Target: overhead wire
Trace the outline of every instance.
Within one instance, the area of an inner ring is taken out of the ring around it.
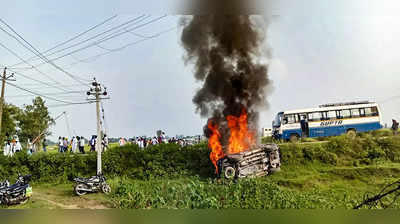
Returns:
[[[88,38],[83,40],[79,42],[53,52],[46,55],[46,57],[51,56],[64,51],[78,46],[94,39],[101,36],[102,35],[107,33],[124,26],[131,23],[136,22],[133,24],[135,24],[142,21],[143,20],[149,18],[148,15],[146,18],[144,14],[143,15],[136,17],[132,19],[117,26],[111,28],[107,30]],[[43,64],[38,64],[40,65],[44,64],[42,63]],[[137,21],[138,20],[140,21]]]
[[[35,95],[36,96],[38,96],[51,100],[63,103],[68,103],[66,104],[72,103],[74,102],[71,102],[63,100],[58,99],[53,97],[47,96],[37,92],[21,87],[10,82],[6,81],[8,85],[12,86],[16,88]]]
[[[15,52],[0,42],[0,46],[7,50],[10,53],[19,59],[25,62],[25,63],[29,65],[33,68],[38,72],[49,79],[56,83],[61,84],[50,76],[44,73],[38,69],[37,68],[36,66],[32,65],[28,62],[26,61],[20,56]],[[1,26],[0,29],[2,29]],[[15,70],[14,72],[16,73]]]
[[[53,62],[70,55],[74,54],[78,52],[86,49],[92,47],[109,40],[117,37],[126,33],[128,33],[128,31],[131,31],[145,26],[149,24],[153,23],[162,19],[166,17],[166,15],[159,17],[143,24],[141,24],[132,28],[127,31],[125,31],[109,36],[98,41],[96,41],[78,49],[77,49],[65,54],[51,59]],[[40,63],[42,64],[38,64],[35,66],[40,66],[46,63]]]
[[[135,41],[119,47],[112,49],[104,49],[108,51],[98,54],[82,59],[76,59],[77,61],[70,64],[65,67],[67,69],[74,66],[75,65],[81,63],[88,63],[88,62],[96,60],[96,59],[109,54],[126,49],[126,48],[140,43],[148,40],[156,38],[163,34],[170,32],[177,29],[177,27],[172,27],[172,28],[162,31],[151,36],[147,38]]]
[[[17,38],[13,35],[12,35],[8,32],[2,28],[0,28],[3,31],[17,41],[22,46],[36,55],[44,61],[48,63],[57,69],[84,86],[88,86],[88,84],[78,79],[73,75],[55,64],[53,63],[55,62],[50,61],[44,56],[30,43],[25,39],[9,25],[3,20],[0,17],[0,22],[7,26],[11,31],[15,34],[27,44],[32,48],[27,47],[25,44],[24,44]]]
[[[45,54],[53,50],[70,42],[77,39],[82,36],[99,27],[116,18],[119,15],[113,15],[113,16],[108,18],[100,23],[78,34],[73,37],[58,44],[40,53]],[[27,59],[25,60],[28,61],[38,58],[35,56],[33,56]],[[17,66],[23,63],[24,62],[20,62],[13,65],[10,66],[12,67]]]
[[[55,96],[58,95],[67,95],[72,94],[79,93],[83,94],[85,92],[83,91],[67,91],[65,92],[48,93],[42,93],[40,94],[47,95]],[[28,95],[7,95],[7,98],[17,98],[31,96],[35,94],[30,94]]]

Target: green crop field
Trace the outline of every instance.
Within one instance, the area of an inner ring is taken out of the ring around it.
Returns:
[[[266,177],[242,179],[237,181],[231,181],[215,178],[214,168],[208,158],[209,151],[206,145],[187,146],[182,148],[173,144],[160,145],[145,149],[130,145],[119,147],[115,146],[103,154],[103,170],[113,188],[110,196],[99,193],[79,197],[74,195],[72,179],[77,176],[89,176],[95,174],[96,166],[96,153],[89,153],[85,156],[78,154],[40,153],[30,156],[22,153],[12,158],[0,157],[0,179],[15,177],[18,172],[33,174],[33,197],[27,204],[14,206],[10,208],[348,208],[352,208],[366,196],[376,193],[384,186],[400,178],[400,136],[393,136],[386,130],[359,135],[354,140],[343,136],[327,138],[320,142],[312,141],[280,144],[282,155],[282,171]],[[392,202],[393,196],[382,201],[384,206]],[[400,209],[400,202],[396,201],[390,206]],[[381,203],[375,208],[381,208]]]

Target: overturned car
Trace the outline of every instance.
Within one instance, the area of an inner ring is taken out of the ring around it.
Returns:
[[[218,170],[219,175],[228,179],[233,179],[247,177],[251,177],[264,176],[269,174],[280,170],[281,163],[280,160],[280,151],[279,147],[275,144],[262,144],[248,151],[243,152],[235,154],[228,155],[221,159],[217,162]]]

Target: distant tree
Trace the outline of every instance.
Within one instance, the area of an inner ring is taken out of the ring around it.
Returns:
[[[47,107],[44,100],[40,97],[36,97],[32,102],[32,105],[24,105],[24,109],[19,115],[17,119],[19,120],[19,128],[18,135],[22,142],[27,142],[27,140],[33,141],[37,137],[43,132],[45,133],[40,137],[36,143],[37,146],[39,146],[42,140],[46,137],[51,134],[48,130],[50,125],[54,124],[54,119],[51,117]]]
[[[17,129],[19,122],[17,119],[22,112],[22,110],[18,107],[14,105],[10,104],[4,104],[3,109],[2,126],[0,138],[1,145],[3,144],[7,137],[6,138],[7,134],[10,138],[17,133]]]

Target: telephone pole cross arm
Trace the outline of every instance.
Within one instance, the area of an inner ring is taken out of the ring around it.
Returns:
[[[88,96],[92,96],[91,95],[95,96],[95,99],[87,99],[90,101],[95,101],[96,103],[96,109],[97,129],[97,139],[96,143],[97,159],[97,173],[98,175],[102,174],[102,164],[101,160],[102,148],[101,146],[103,137],[102,134],[101,129],[100,106],[100,101],[104,99],[109,99],[107,98],[103,98],[100,96],[107,96],[107,92],[105,87],[102,87],[100,83],[96,81],[95,77],[93,83],[92,81],[92,86],[93,86],[87,93]]]

